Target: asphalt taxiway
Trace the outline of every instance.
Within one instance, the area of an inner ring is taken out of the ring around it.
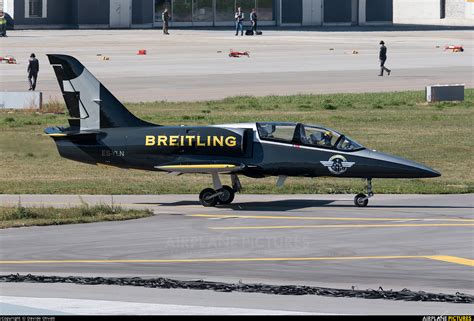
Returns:
[[[474,194],[460,195],[377,195],[371,199],[369,208],[354,208],[351,195],[239,195],[230,207],[202,208],[194,195],[102,196],[42,195],[0,195],[0,203],[7,205],[16,205],[20,199],[23,206],[49,206],[60,207],[78,205],[83,201],[89,204],[113,202],[129,208],[151,208],[156,215],[140,220],[60,226],[14,228],[0,231],[1,247],[0,274],[11,273],[57,275],[151,277],[167,277],[186,280],[201,279],[213,281],[279,284],[299,284],[348,289],[354,286],[360,289],[377,288],[400,290],[407,288],[411,290],[453,294],[459,292],[474,294],[474,211]],[[339,299],[352,301],[350,306],[340,307],[336,299],[306,296],[304,300],[320,300],[318,305],[301,304],[300,309],[290,304],[267,304],[259,307],[271,311],[302,311],[324,313],[363,313],[364,299]],[[419,306],[421,314],[443,309],[459,313],[473,313],[472,305],[461,304],[385,302],[379,308],[372,310],[374,314],[392,311],[404,306],[413,313]],[[53,285],[24,284],[20,286],[2,283],[0,295],[22,297],[30,293],[48,293],[49,297],[65,297],[53,292],[31,291]],[[247,308],[256,306],[234,303],[233,296],[247,296],[241,293],[222,297],[229,299],[211,301],[221,306]],[[191,298],[202,294],[189,294],[182,304],[201,305]],[[72,285],[55,285],[59,292],[76,293],[64,289]],[[91,286],[83,286],[77,293],[87,293]],[[321,303],[326,299],[334,303],[327,305]],[[164,302],[157,299],[152,303]],[[119,295],[114,300],[121,301]]]
[[[474,46],[472,27],[465,30],[406,30],[402,28],[323,28],[305,31],[289,30],[265,30],[262,37],[235,37],[233,30],[172,30],[170,36],[163,36],[161,30],[17,30],[9,32],[9,37],[0,39],[0,56],[12,55],[19,61],[17,65],[0,64],[0,87],[5,91],[22,91],[27,89],[26,66],[29,55],[34,51],[41,63],[37,90],[42,91],[44,100],[63,100],[53,70],[47,62],[46,54],[59,53],[72,55],[80,60],[118,99],[128,102],[155,101],[188,101],[218,99],[241,95],[292,95],[300,93],[341,93],[416,90],[424,90],[426,85],[460,83],[471,89],[474,85],[472,57]],[[390,77],[379,78],[378,43],[383,39],[388,47],[387,66],[393,70]],[[229,49],[241,51],[250,51],[250,58],[229,58]],[[443,50],[446,45],[464,45],[465,52],[455,53]],[[138,49],[147,49],[147,56],[136,56]],[[111,58],[104,61],[97,54]]]

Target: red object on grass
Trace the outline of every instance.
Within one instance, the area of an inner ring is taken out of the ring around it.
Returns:
[[[450,46],[446,46],[445,49],[446,50],[452,50],[454,52],[463,52],[464,50],[463,46],[459,46],[451,45]]]
[[[6,62],[8,64],[16,64],[16,59],[14,57],[8,56],[6,57],[0,57],[0,62]]]
[[[250,57],[250,55],[248,51],[243,52],[235,51],[232,49],[231,48],[229,55],[229,57],[235,57],[240,58],[238,57],[245,56]]]

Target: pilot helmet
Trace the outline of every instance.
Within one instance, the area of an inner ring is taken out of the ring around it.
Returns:
[[[273,134],[275,132],[276,128],[276,126],[272,124],[268,124],[265,129],[266,129],[266,130],[269,134]]]

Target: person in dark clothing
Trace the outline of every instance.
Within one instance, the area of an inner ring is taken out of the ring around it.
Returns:
[[[3,37],[7,37],[7,23],[6,16],[2,10],[0,10],[0,36]]]
[[[169,35],[168,29],[169,27],[170,16],[169,13],[168,8],[165,8],[163,12],[162,12],[163,30],[163,34],[168,35]]]
[[[257,35],[257,23],[258,19],[257,15],[256,10],[257,9],[253,8],[250,15],[250,18],[252,29],[255,35],[256,33]]]
[[[30,91],[34,91],[36,87],[37,80],[39,69],[39,62],[36,58],[35,54],[33,52],[30,56],[28,68],[27,70],[28,74],[28,78],[30,85]]]
[[[241,35],[242,37],[243,35],[243,25],[244,15],[241,9],[241,7],[238,7],[236,12],[235,15],[236,28],[236,32],[235,36],[239,36],[238,35],[240,29]]]
[[[380,45],[379,59],[380,61],[380,68],[381,68],[379,76],[383,76],[384,71],[386,71],[388,75],[389,76],[390,76],[391,70],[384,66],[387,59],[387,49],[383,40],[382,42],[381,40]]]

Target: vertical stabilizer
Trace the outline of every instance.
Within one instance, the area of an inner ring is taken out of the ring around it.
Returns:
[[[133,127],[148,126],[151,124],[141,120],[136,117],[130,112],[76,59],[70,56],[64,55],[49,54],[48,58],[54,70],[69,113],[72,118],[80,118],[80,130],[97,130],[101,128]]]

